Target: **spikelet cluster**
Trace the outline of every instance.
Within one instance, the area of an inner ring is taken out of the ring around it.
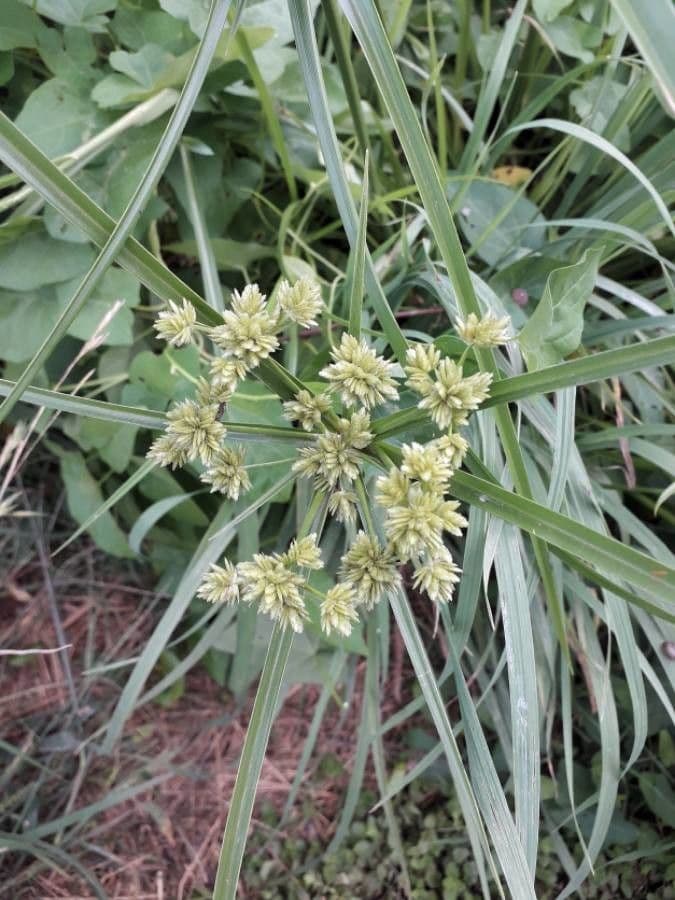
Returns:
[[[190,302],[183,298],[181,306],[172,301],[168,301],[168,309],[160,312],[154,325],[159,337],[165,340],[171,345],[179,347],[191,343],[197,322],[196,311]]]
[[[451,600],[453,586],[459,573],[444,543],[444,534],[460,535],[467,522],[458,511],[459,503],[445,496],[454,470],[451,457],[444,449],[440,439],[424,445],[415,443],[403,446],[401,465],[390,469],[388,474],[378,479],[376,499],[385,511],[384,528],[391,549],[400,565],[410,562],[413,566],[415,587],[422,587],[435,602]]]
[[[425,409],[439,429],[445,430],[449,429],[454,430],[467,424],[469,414],[475,410],[488,396],[492,377],[490,373],[478,373],[465,377],[462,366],[449,357],[442,357],[438,349],[430,345],[419,345],[408,350],[405,368],[408,386],[423,399],[419,403],[420,408]]]
[[[488,314],[479,319],[475,313],[470,313],[465,320],[458,319],[454,325],[460,338],[470,345],[480,348],[496,347],[505,344],[510,340],[509,333],[510,321],[509,317],[498,318]]]
[[[257,605],[260,611],[267,614],[285,628],[289,627],[300,633],[309,617],[304,598],[307,582],[304,570],[317,570],[323,567],[316,536],[312,534],[304,538],[294,541],[285,553],[255,554],[250,561],[242,562],[235,566],[226,559],[223,565],[211,565],[198,590],[197,595],[211,603],[233,603],[240,599],[244,602]]]
[[[166,310],[160,312],[154,326],[160,338],[177,347],[189,344],[201,330],[209,337],[219,352],[210,362],[209,378],[199,378],[193,398],[175,404],[167,414],[167,426],[164,432],[151,446],[147,456],[159,464],[174,469],[199,460],[206,469],[200,477],[205,483],[235,501],[252,486],[245,465],[245,454],[243,448],[225,446],[226,426],[221,420],[225,409],[240,382],[279,347],[278,332],[289,323],[312,324],[322,305],[319,285],[304,277],[294,284],[282,280],[278,293],[278,306],[273,307],[256,284],[249,284],[240,292],[234,290],[230,308],[223,313],[223,324],[213,327],[199,324],[194,306],[185,299],[179,304],[169,300]],[[328,397],[313,398],[308,392],[301,392],[295,412],[305,428],[314,428],[331,405]]]
[[[347,333],[343,333],[340,345],[332,350],[331,355],[334,361],[319,373],[329,382],[329,389],[338,394],[346,406],[362,407],[369,410],[389,400],[398,400],[398,391],[393,375],[394,366],[379,355],[363,341]]]
[[[294,465],[294,471],[302,476],[314,478],[316,490],[326,490],[351,485],[360,473],[361,458],[359,452],[364,450],[371,443],[373,436],[370,430],[370,418],[366,412],[357,412],[346,418],[338,419],[334,430],[325,430],[313,444],[300,449],[298,461]]]

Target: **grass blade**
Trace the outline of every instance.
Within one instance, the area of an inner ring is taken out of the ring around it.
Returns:
[[[537,687],[537,670],[527,590],[517,530],[510,525],[502,528],[495,558],[495,563],[507,658],[513,758],[512,768],[514,784],[516,826],[529,870],[533,876],[536,868],[540,809],[539,705]]]
[[[284,628],[278,622],[273,629],[240,760],[224,833],[213,894],[213,900],[234,900],[237,893],[239,876],[258,783],[276,710],[284,674],[293,641],[294,633],[291,628]],[[324,494],[319,491],[314,494],[298,531],[298,538],[302,538],[310,532],[321,516],[320,511],[324,501]]]
[[[482,873],[482,861],[484,852],[494,874],[495,868],[485,832],[478,810],[474,793],[463,763],[431,665],[407,599],[400,590],[390,595],[390,603],[418,681],[442,744],[466,825],[476,863]],[[490,897],[483,872],[482,877],[483,891]],[[523,897],[530,896],[526,892]]]
[[[188,204],[188,213],[193,230],[199,256],[205,297],[212,308],[221,314],[224,310],[223,294],[212,246],[207,231],[196,190],[189,148],[182,142],[179,148]]]
[[[168,124],[149,165],[118,223],[111,233],[100,253],[47,337],[26,367],[11,392],[0,406],[1,423],[18,401],[23,391],[29,384],[81,310],[101,278],[115,259],[124,245],[152,193],[172,155],[200,91],[217,47],[219,38],[227,20],[230,0],[213,0],[205,32],[193,61],[180,97],[172,113]]]
[[[448,650],[454,666],[456,688],[463,721],[470,767],[478,801],[511,894],[519,900],[535,899],[533,880],[500,783],[495,770],[491,755],[461,669],[453,641],[448,641]]]
[[[313,18],[308,0],[289,0],[289,8],[298,54],[317,134],[341,219],[351,247],[356,244],[358,232],[358,218],[344,170],[340,150],[328,104],[316,40],[313,29]],[[367,291],[375,313],[398,362],[404,363],[407,343],[393,314],[377,277],[370,254],[366,252],[366,268],[365,275]]]
[[[151,410],[71,395],[45,389],[30,387],[21,398],[23,403],[110,422],[118,422],[152,430],[162,430],[166,424],[166,413],[159,411]],[[307,443],[307,433],[289,427],[232,422],[227,421],[227,431],[241,440],[276,440],[302,444]],[[15,383],[0,378],[0,395],[8,394]]]
[[[588,675],[597,710],[601,747],[601,774],[596,813],[587,849],[587,855],[566,887],[559,895],[559,900],[563,900],[575,892],[589,872],[603,845],[609,829],[617,798],[620,763],[619,757],[620,739],[616,707],[612,690],[608,660],[604,660],[588,609],[579,603],[576,612],[577,628],[582,652],[586,658]]]
[[[264,120],[280,162],[291,200],[295,202],[298,198],[297,188],[293,172],[289,152],[281,125],[278,112],[275,108],[273,99],[258,66],[244,31],[238,31],[235,41],[242,60],[247,68],[260,102]]]
[[[510,127],[505,134],[511,134],[532,128],[547,128],[567,134],[592,146],[619,162],[642,186],[652,199],[671,234],[675,235],[675,227],[668,209],[661,196],[653,184],[635,164],[609,141],[585,127],[578,124],[554,118],[542,118]]]
[[[273,630],[254,704],[241,757],[236,781],[229,808],[213,893],[213,900],[232,900],[236,897],[240,870],[258,782],[275,714],[283,677],[293,640],[293,631],[277,624]]]
[[[597,533],[592,529],[566,516],[556,513],[533,501],[515,494],[497,485],[464,472],[458,472],[453,476],[452,493],[462,500],[474,504],[530,533],[534,533],[544,540],[596,566],[602,571],[630,583],[656,609],[670,617],[675,613],[675,604],[669,597],[675,597],[675,570],[664,564],[614,539]]]
[[[671,116],[675,116],[675,70],[668,60],[672,58],[672,49],[675,44],[675,11],[672,4],[665,0],[650,0],[649,4],[637,5],[629,0],[609,0],[646,62],[659,88]]]
[[[527,4],[527,0],[518,0],[503,29],[502,37],[486,82],[480,92],[473,121],[473,127],[463,153],[459,167],[460,171],[466,173],[476,164],[482,142],[485,136],[497,102],[502,89],[507,66],[515,45]]]
[[[367,247],[367,227],[369,192],[368,173],[368,154],[366,154],[362,187],[362,192],[357,239],[354,247],[351,251],[348,271],[349,297],[349,333],[358,339],[361,335],[361,324],[363,305],[365,262]]]

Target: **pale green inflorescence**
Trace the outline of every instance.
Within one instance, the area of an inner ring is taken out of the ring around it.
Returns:
[[[426,361],[427,357],[416,348],[408,351],[406,370],[409,387],[423,398],[420,402],[420,408],[427,410],[437,427],[443,430],[461,427],[467,424],[469,415],[488,397],[492,376],[488,373],[478,373],[464,378],[462,367],[452,359],[445,357],[440,359],[435,367],[424,372],[419,360]]]
[[[280,284],[277,296],[277,300],[281,309],[291,321],[304,328],[308,328],[317,325],[317,318],[322,308],[321,292],[318,284],[310,278],[302,277],[291,286],[289,282],[284,279]]]
[[[323,416],[331,407],[330,397],[325,394],[312,395],[308,390],[304,389],[299,391],[294,400],[283,402],[284,416],[291,421],[298,421],[303,429],[309,432],[315,430],[320,424]]]
[[[381,545],[375,536],[360,532],[355,538],[351,546],[342,559],[340,573],[343,581],[353,589],[356,599],[356,604],[370,610],[388,593],[396,589],[401,582],[397,559],[392,549]]]
[[[405,385],[419,397],[418,408],[425,411],[440,433],[424,443],[401,444],[395,464],[377,478],[372,498],[381,510],[383,542],[372,530],[371,515],[363,512],[365,466],[385,465],[388,457],[378,446],[370,415],[376,407],[399,400],[398,369],[365,342],[345,332],[331,352],[332,361],[319,372],[326,384],[323,393],[301,387],[294,398],[283,403],[284,416],[308,433],[293,468],[298,476],[312,478],[315,490],[327,496],[326,512],[346,527],[349,542],[340,562],[337,581],[324,595],[308,584],[306,573],[323,567],[316,534],[293,540],[285,553],[258,553],[249,561],[211,566],[198,589],[198,597],[213,603],[252,603],[283,626],[301,632],[310,618],[305,599],[307,591],[321,595],[320,623],[324,633],[349,636],[361,609],[368,611],[402,584],[401,567],[412,566],[412,586],[437,603],[450,601],[461,573],[446,544],[446,535],[460,536],[467,523],[455,500],[447,496],[453,474],[462,464],[470,445],[458,430],[488,396],[492,376],[479,372],[465,377],[462,362],[471,347],[496,347],[508,342],[509,320],[471,314],[455,324],[458,334],[469,345],[460,361],[444,356],[434,344],[414,344],[408,349],[405,362]],[[239,383],[280,347],[279,334],[286,326],[315,327],[323,306],[320,288],[311,278],[301,278],[293,284],[282,280],[271,303],[254,283],[235,293],[220,326],[199,325],[194,307],[186,301],[159,314],[156,332],[175,347],[187,344],[202,330],[218,350],[209,363],[209,378],[199,378],[194,398],[177,403],[167,414],[168,426],[147,453],[151,459],[174,468],[199,461],[204,466],[200,479],[235,502],[251,485],[242,447],[225,445],[226,424],[220,420]],[[368,529],[354,534],[360,514]]]
[[[510,340],[509,334],[510,322],[509,317],[497,318],[491,315],[486,315],[479,319],[475,313],[470,313],[465,320],[458,319],[455,325],[457,333],[467,344],[481,348],[497,347],[506,343]]]
[[[168,301],[168,310],[160,312],[154,327],[158,333],[159,337],[165,340],[171,345],[179,347],[191,343],[197,320],[196,311],[190,302],[183,298],[181,306],[172,301]]]
[[[357,600],[355,590],[347,583],[337,583],[327,592],[320,608],[321,626],[324,632],[329,636],[334,630],[344,636],[351,634],[353,623],[358,622]]]
[[[271,310],[257,284],[248,285],[241,293],[234,291],[231,308],[223,313],[223,324],[208,329],[207,333],[216,346],[221,350],[224,358],[234,360],[240,363],[249,371],[257,367],[261,361],[269,357],[279,346],[277,335],[280,323],[279,315]]]
[[[220,448],[205,471],[201,476],[201,481],[211,485],[211,492],[219,491],[234,501],[238,500],[241,493],[245,493],[251,486],[250,478],[244,465],[245,455],[244,449],[240,447],[231,447],[225,446]]]
[[[334,362],[322,369],[320,374],[329,382],[331,390],[339,394],[344,404],[348,406],[361,406],[369,410],[389,400],[398,400],[398,390],[392,374],[394,366],[379,355],[363,341],[344,332],[340,345],[331,351]]]
[[[210,603],[237,603],[240,598],[238,574],[234,565],[227,558],[222,565],[211,565],[206,575],[203,579],[197,592],[198,596]]]
[[[242,599],[249,603],[257,603],[260,610],[285,627],[290,627],[297,632],[301,632],[305,622],[309,617],[303,597],[306,579],[300,570],[304,568],[319,569],[323,566],[315,534],[293,542],[285,554],[255,554],[251,561],[239,563],[237,569]]]
[[[326,431],[320,435],[313,445],[299,449],[300,458],[294,465],[294,470],[301,475],[314,478],[317,490],[326,490],[334,488],[339,484],[343,486],[353,483],[360,473],[361,458],[358,452],[363,450],[371,443],[373,436],[370,430],[370,418],[366,412],[352,414],[349,419],[338,419],[335,431]]]

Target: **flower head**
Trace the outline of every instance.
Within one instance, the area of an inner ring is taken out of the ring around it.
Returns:
[[[444,456],[453,471],[460,467],[469,448],[468,442],[459,433],[449,433],[442,436],[433,442],[439,453]]]
[[[416,566],[414,571],[413,582],[415,589],[425,591],[433,602],[446,602],[452,599],[455,584],[459,581],[461,569],[455,565],[449,552],[444,548],[443,552]]]
[[[159,337],[164,339],[170,344],[177,347],[190,343],[196,323],[196,311],[189,301],[183,298],[181,306],[172,301],[168,301],[168,309],[160,312],[154,325]]]
[[[268,311],[264,297],[256,284],[247,286],[242,293],[234,292],[231,308],[223,313],[223,324],[210,329],[208,333],[212,340],[223,352],[224,357],[238,360],[249,370],[257,367],[262,360],[268,358],[277,348],[279,344],[276,334],[279,319]]]
[[[442,492],[446,489],[452,473],[452,467],[446,456],[432,443],[425,445],[417,443],[402,446],[402,455],[401,472],[409,478],[418,481],[424,488]]]
[[[376,501],[386,510],[406,502],[410,485],[410,479],[398,468],[392,466],[387,475],[378,477],[376,484]]]
[[[330,496],[328,502],[328,510],[330,514],[336,518],[339,522],[352,525],[356,523],[356,510],[357,498],[356,494],[351,491],[343,490],[336,490]]]
[[[465,320],[458,319],[456,323],[456,330],[458,334],[466,343],[478,347],[496,347],[508,342],[509,338],[508,334],[510,323],[510,319],[506,317],[500,319],[488,314],[479,319],[475,313],[470,313]]]
[[[246,366],[241,359],[227,358],[220,356],[215,358],[211,361],[210,368],[211,381],[213,385],[221,385],[232,393],[236,390],[239,381],[244,379],[248,371]]]
[[[437,427],[444,429],[465,424],[471,411],[475,410],[488,396],[492,375],[488,373],[478,373],[465,378],[461,367],[450,358],[442,358],[436,370],[436,378],[425,392],[419,407],[428,410]]]
[[[239,599],[239,584],[237,570],[229,560],[224,560],[224,566],[212,565],[202,581],[197,591],[198,596],[210,603],[236,603]]]
[[[358,476],[360,459],[358,451],[366,447],[374,437],[369,430],[370,420],[366,413],[355,413],[348,419],[338,419],[337,431],[326,432],[319,437],[314,445],[299,449],[300,457],[294,465],[294,470],[304,476],[317,478],[317,488],[334,487],[342,480],[351,482]]]
[[[255,554],[251,561],[240,563],[237,568],[241,586],[242,599],[249,603],[258,602],[261,611],[270,615],[273,620],[279,621],[284,628],[290,627],[297,632],[301,632],[308,615],[301,593],[305,583],[301,575],[291,570],[287,560],[277,554]]]
[[[192,400],[184,400],[173,407],[167,414],[168,423],[166,434],[172,438],[175,451],[185,455],[186,460],[201,459],[205,464],[209,464],[221,445],[226,433],[226,426],[217,420],[218,407],[214,405],[203,406]]]
[[[210,381],[204,378],[200,378],[198,382],[196,397],[199,404],[203,406],[214,405],[219,406],[227,404],[231,398],[233,393],[233,389],[230,383],[217,379]]]
[[[298,421],[305,431],[312,431],[320,425],[322,417],[331,407],[330,398],[325,394],[312,395],[308,390],[302,389],[297,394],[294,400],[283,402],[284,416],[291,421]]]
[[[443,547],[443,531],[458,535],[467,523],[465,518],[456,511],[459,505],[457,501],[445,500],[442,495],[422,489],[418,483],[413,483],[410,488],[405,503],[388,509],[385,525],[385,529],[392,546],[401,559],[405,560],[424,554],[435,554]]]
[[[323,567],[320,550],[317,541],[317,535],[313,533],[303,538],[294,539],[284,557],[289,563],[300,568],[306,568],[317,570]]]
[[[356,595],[351,585],[344,583],[337,583],[327,592],[320,606],[321,626],[322,630],[329,636],[334,630],[345,636],[350,636],[354,622],[358,621],[358,614],[356,610]]]
[[[405,371],[408,377],[407,381],[408,387],[423,395],[432,383],[431,375],[438,365],[441,359],[441,352],[432,344],[417,344],[407,350]]]
[[[201,476],[201,481],[211,485],[211,493],[217,491],[226,495],[230,499],[234,501],[238,500],[241,493],[245,493],[251,486],[251,481],[244,465],[245,451],[242,447],[234,447],[224,446],[219,449],[212,459],[207,469]]]
[[[397,568],[396,559],[390,549],[382,547],[377,540],[363,532],[360,532],[341,561],[341,578],[352,587],[356,596],[356,603],[370,610],[388,592],[397,588],[400,584],[400,576]]]
[[[184,466],[188,460],[188,453],[184,446],[179,444],[176,436],[165,432],[154,441],[147,453],[147,458],[161,465],[175,469]]]
[[[396,384],[392,376],[394,366],[386,361],[364,342],[347,333],[343,333],[340,345],[331,351],[334,362],[321,370],[321,375],[329,381],[333,390],[339,393],[344,403],[349,406],[362,406],[369,409],[383,403],[388,399],[398,399],[398,393]]]
[[[322,307],[320,287],[314,280],[303,276],[291,286],[288,281],[284,280],[280,284],[277,297],[280,308],[290,320],[304,328],[312,327],[317,325],[315,318],[319,313]]]

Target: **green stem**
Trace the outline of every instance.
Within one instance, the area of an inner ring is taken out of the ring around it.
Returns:
[[[236,897],[240,871],[257,788],[276,711],[286,665],[289,657],[294,635],[293,631],[276,624],[273,630],[242,751],[223,838],[213,895],[213,900],[232,900]],[[298,539],[306,536],[311,530],[324,499],[322,492],[317,492],[312,499],[298,534]]]
[[[242,31],[238,31],[236,38],[237,47],[248,70],[255,88],[258,94],[264,118],[273,143],[281,164],[292,202],[298,198],[297,188],[291,165],[288,149],[280,122],[279,114],[274,106],[274,102],[261,73],[247,39],[246,34]]]
[[[322,0],[322,6],[335,54],[337,64],[340,71],[361,154],[364,158],[369,150],[369,141],[362,112],[360,96],[350,52],[344,31],[341,25],[335,0]]]

